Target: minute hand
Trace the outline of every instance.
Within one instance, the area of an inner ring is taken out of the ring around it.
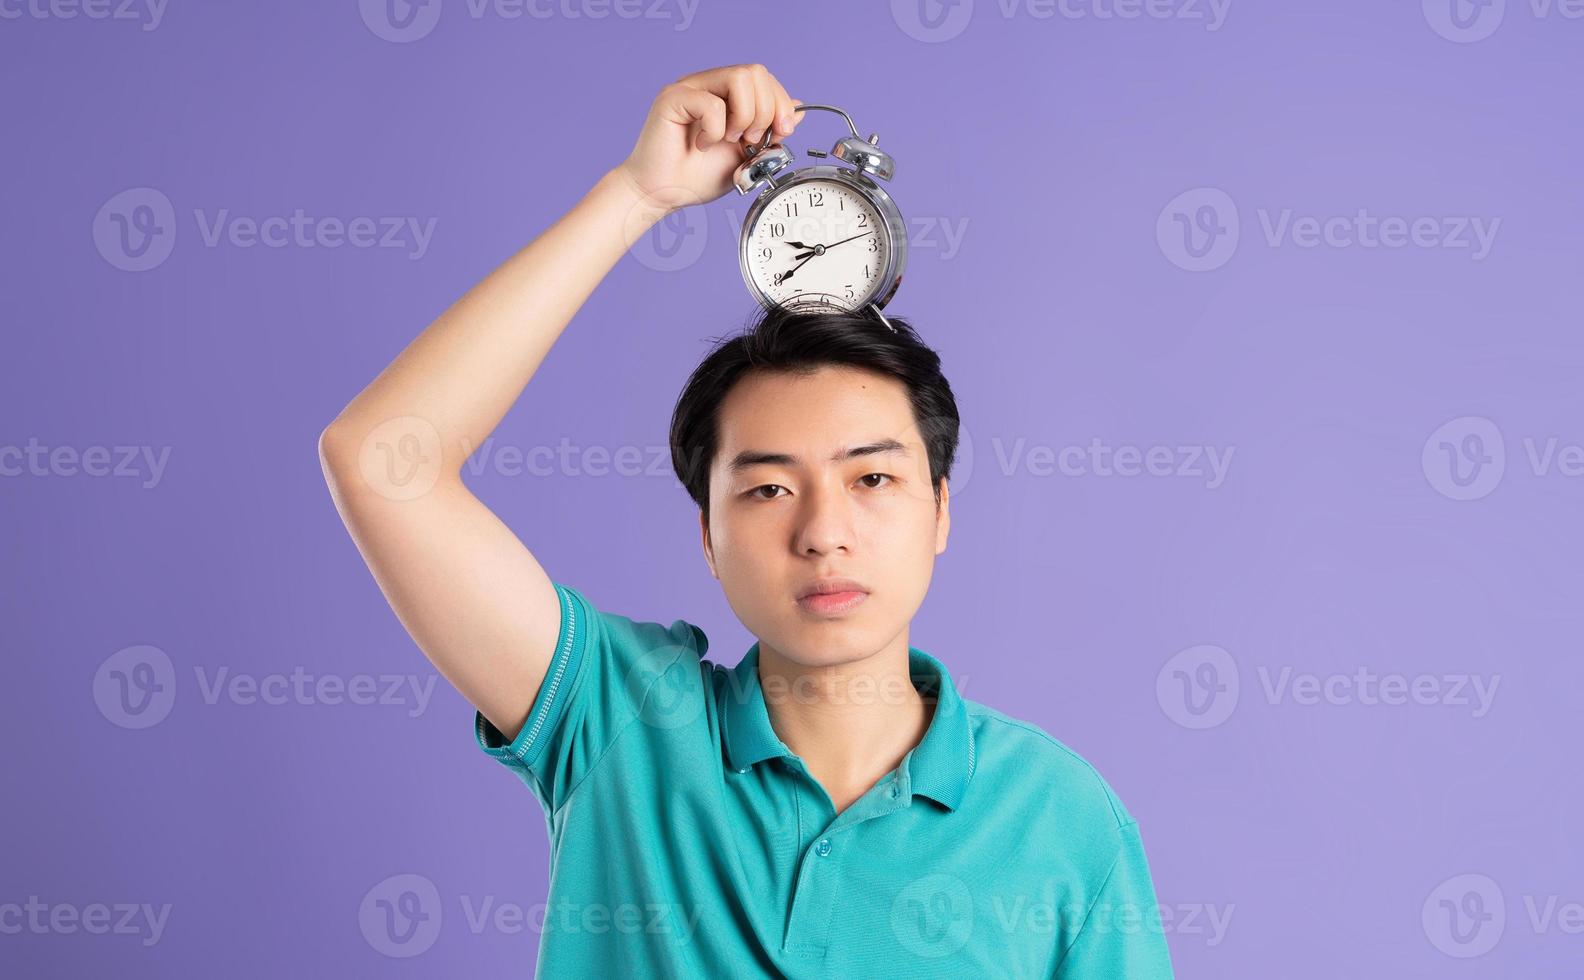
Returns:
[[[823,246],[827,250],[841,244],[873,234],[872,230],[871,232],[862,233],[834,243]]]

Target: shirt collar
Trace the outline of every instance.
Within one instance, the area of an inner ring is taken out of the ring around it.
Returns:
[[[952,810],[959,806],[975,767],[975,746],[966,706],[944,665],[928,653],[909,646],[909,666],[912,682],[924,697],[937,697],[934,713],[923,739],[905,756],[900,767],[914,794],[924,794]],[[740,772],[766,759],[794,755],[772,728],[759,679],[759,645],[756,641],[737,666],[729,670],[722,705],[722,729],[728,760]]]

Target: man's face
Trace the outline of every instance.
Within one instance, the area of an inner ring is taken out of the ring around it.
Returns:
[[[937,510],[923,437],[913,417],[905,385],[897,380],[856,368],[827,366],[810,375],[751,373],[733,387],[719,410],[718,443],[710,474],[710,518],[701,522],[705,555],[736,616],[761,642],[795,663],[812,667],[845,663],[871,656],[896,638],[912,619],[927,590],[936,556],[945,550],[949,526],[946,489]],[[844,614],[819,614],[796,601],[817,578],[854,578],[870,591],[866,599]],[[895,440],[900,449],[847,456],[848,451]],[[782,455],[791,460],[742,462],[745,456]]]

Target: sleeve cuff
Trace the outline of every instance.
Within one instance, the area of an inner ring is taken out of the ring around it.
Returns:
[[[517,736],[508,743],[504,735],[480,712],[475,709],[475,736],[481,750],[513,769],[532,768],[539,760],[566,712],[566,707],[583,658],[584,634],[590,626],[583,606],[572,589],[554,582],[560,602],[560,627],[556,650],[523,726]]]

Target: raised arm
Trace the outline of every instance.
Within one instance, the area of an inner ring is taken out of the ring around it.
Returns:
[[[741,141],[755,142],[769,126],[784,137],[797,123],[796,100],[760,65],[736,65],[689,75],[660,90],[629,157],[603,175],[570,211],[470,290],[422,332],[321,432],[318,449],[328,486],[346,527],[396,615],[435,667],[508,739],[520,730],[547,671],[559,628],[559,604],[550,578],[521,541],[463,485],[461,474],[465,455],[485,440],[531,379],[563,329],[623,253],[655,222],[673,210],[714,200],[729,190],[732,170],[742,160]]]

